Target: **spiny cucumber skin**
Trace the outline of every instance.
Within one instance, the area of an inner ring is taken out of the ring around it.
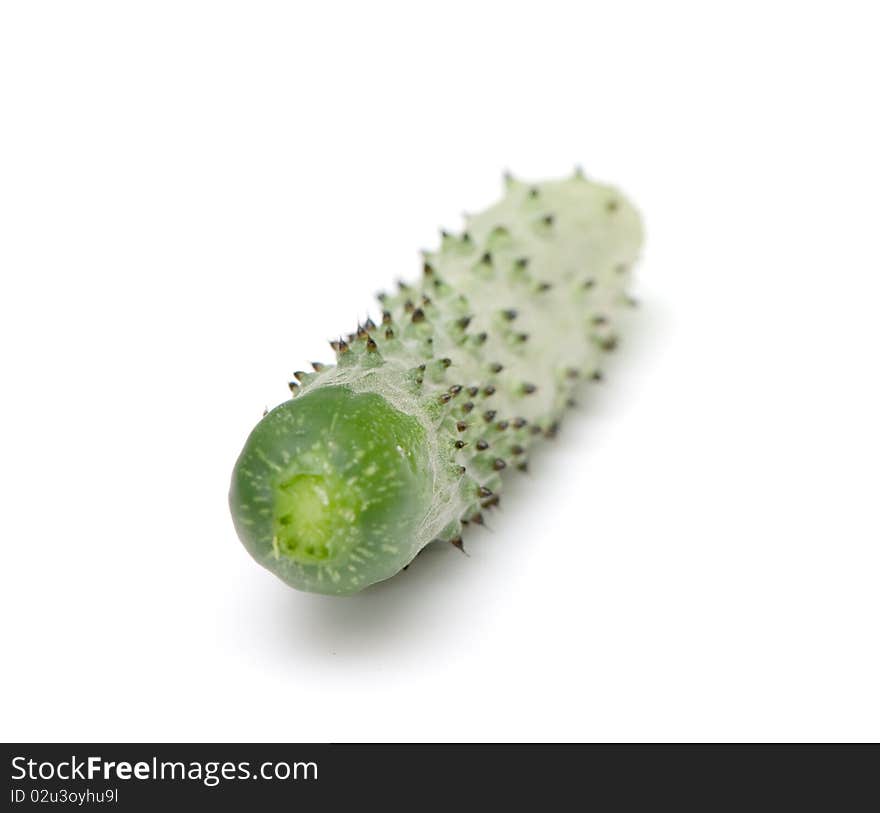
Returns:
[[[460,547],[463,524],[482,523],[482,512],[498,504],[504,470],[526,468],[529,450],[537,439],[553,435],[580,381],[600,378],[604,356],[616,346],[615,318],[630,301],[625,289],[642,244],[642,225],[636,209],[614,188],[591,182],[577,171],[572,178],[533,185],[506,178],[506,196],[480,215],[468,217],[462,235],[443,233],[439,250],[425,253],[422,279],[392,295],[380,295],[382,323],[366,322],[357,332],[335,342],[336,365],[314,365],[315,373],[297,373],[290,386],[294,397],[266,415],[250,435],[233,473],[230,506],[239,537],[256,560],[297,589],[338,595],[354,593],[403,569],[429,541],[448,541]]]

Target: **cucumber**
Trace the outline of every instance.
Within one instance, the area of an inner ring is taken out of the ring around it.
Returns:
[[[229,502],[237,534],[253,558],[296,589],[336,595],[352,594],[401,571],[427,543],[438,540],[462,547],[463,526],[483,523],[483,512],[499,504],[504,478],[511,469],[526,470],[530,451],[537,440],[554,436],[580,382],[600,380],[605,356],[617,346],[616,316],[632,302],[626,290],[642,244],[641,219],[632,205],[614,188],[593,182],[577,171],[568,179],[532,184],[505,177],[505,197],[483,213],[469,217],[461,234],[442,233],[438,251],[425,252],[422,279],[379,297],[382,318],[369,319],[353,333],[332,342],[336,364],[313,364],[314,371],[296,373],[290,384],[292,398],[266,414],[250,434],[234,467]]]

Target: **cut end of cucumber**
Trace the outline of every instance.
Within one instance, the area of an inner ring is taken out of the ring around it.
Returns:
[[[376,393],[357,394],[342,386],[328,386],[289,401],[268,413],[250,435],[234,469],[229,501],[238,535],[253,558],[297,589],[330,594],[354,593],[401,570],[415,556],[419,549],[418,530],[431,505],[433,479],[423,427],[416,419],[397,410]]]

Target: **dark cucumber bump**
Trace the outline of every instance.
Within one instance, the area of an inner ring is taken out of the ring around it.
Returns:
[[[442,233],[439,250],[425,253],[422,278],[380,298],[381,317],[334,341],[336,365],[314,363],[314,372],[297,372],[289,386],[294,397],[268,413],[250,434],[233,472],[229,503],[237,533],[252,557],[290,585],[303,590],[338,595],[351,594],[397,573],[429,542],[440,539],[461,548],[463,526],[483,522],[483,513],[499,504],[503,481],[510,470],[527,470],[529,452],[538,439],[553,436],[581,381],[600,381],[604,356],[616,347],[615,318],[632,301],[625,291],[642,243],[639,214],[615,189],[589,181],[579,172],[564,180],[530,185],[507,177],[505,197],[484,213],[468,217],[464,233]]]

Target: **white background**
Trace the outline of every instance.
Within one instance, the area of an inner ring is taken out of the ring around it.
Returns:
[[[0,12],[0,236],[2,643],[0,736],[28,740],[667,740],[880,739],[880,521],[878,517],[880,294],[877,23],[870,3],[196,3],[6,2]],[[458,228],[459,214],[494,202],[504,167],[533,180],[565,174],[575,165],[624,189],[645,213],[648,241],[636,291],[643,302],[610,373],[537,460],[531,477],[515,479],[490,531],[469,534],[470,559],[451,549],[428,550],[407,573],[354,599],[296,594],[251,561],[234,536],[226,505],[228,479],[240,446],[264,408],[285,400],[290,372],[331,356],[325,341],[364,318],[377,289],[418,272],[418,248],[436,245],[436,227]]]

